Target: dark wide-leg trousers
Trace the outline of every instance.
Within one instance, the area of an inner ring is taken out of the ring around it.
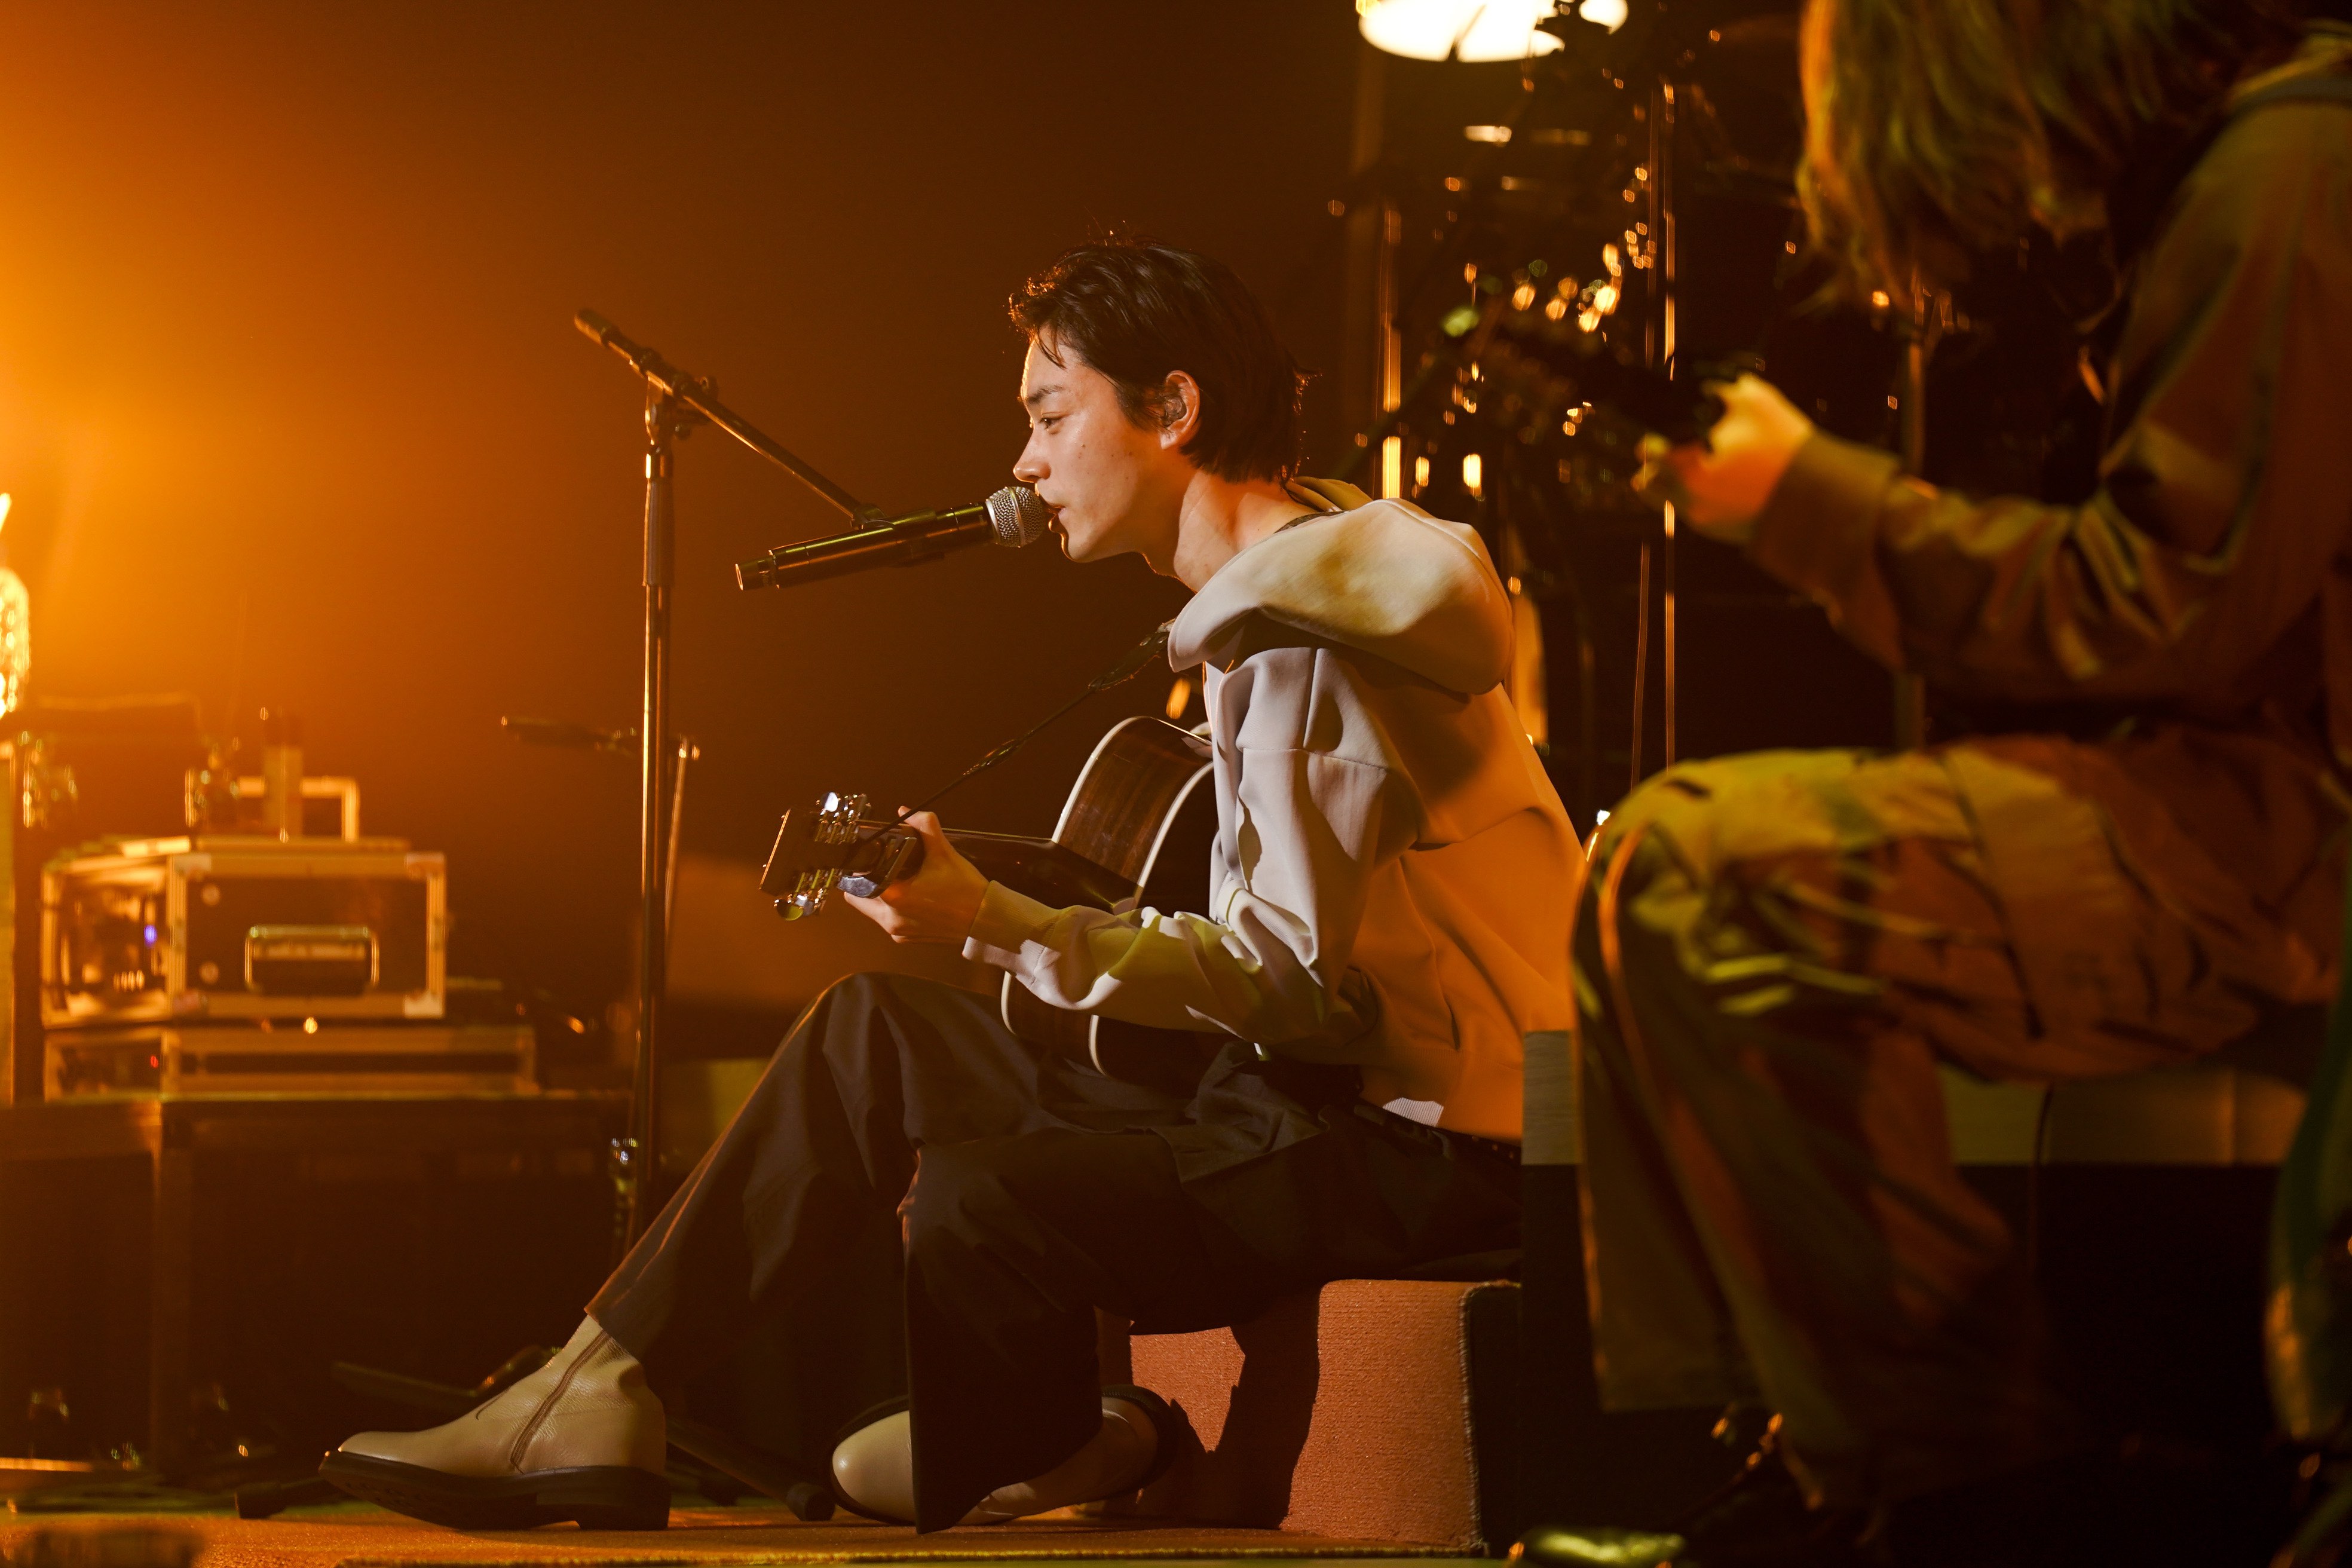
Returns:
[[[1251,1047],[1229,1047],[1191,1100],[1113,1080],[1018,1041],[999,1022],[993,999],[924,980],[868,973],[835,984],[799,1021],[735,1120],[592,1303],[589,1313],[644,1363],[657,1391],[819,1474],[844,1424],[894,1396],[910,1399],[919,1530],[950,1526],[993,1489],[1049,1471],[1098,1431],[1097,1308],[1151,1331],[1186,1331],[1244,1321],[1278,1296],[1340,1277],[1394,1273],[1431,1259],[1517,1245],[1517,1170],[1506,1160],[1360,1103],[1352,1070],[1258,1061]]]
[[[2056,1083],[2195,1060],[2249,1030],[2286,987],[2237,955],[2286,952],[2297,938],[2219,875],[2196,881],[2192,847],[2148,836],[2201,901],[2158,892],[2113,841],[2100,801],[2075,786],[2039,742],[1983,742],[1895,756],[1788,752],[1685,763],[1623,802],[1597,843],[1578,918],[1579,1074],[1589,1287],[1602,1400],[1614,1409],[1711,1405],[1759,1396],[1783,1417],[1788,1450],[1818,1500],[1859,1509],[1896,1501],[2065,1452],[2077,1441],[2074,1415],[2051,1386],[2038,1297],[2010,1229],[1956,1171],[1937,1068],[1948,1061],[1987,1079]],[[2032,807],[2031,863],[2020,867],[1980,833],[1981,814],[2004,793]]]

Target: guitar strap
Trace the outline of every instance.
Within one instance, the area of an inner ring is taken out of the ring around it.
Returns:
[[[903,808],[898,820],[925,809],[963,783],[1009,758],[1038,734],[1081,705],[1087,698],[1134,678],[1156,660],[1163,660],[1172,621],[1160,625],[1138,644],[1090,680],[1081,691],[1027,729],[990,751],[915,806]]]
[[[1344,481],[1301,476],[1289,480],[1287,487],[1295,498],[1306,503],[1317,505],[1320,512],[1327,515],[1332,512],[1351,510],[1369,504],[1372,498],[1359,487]]]

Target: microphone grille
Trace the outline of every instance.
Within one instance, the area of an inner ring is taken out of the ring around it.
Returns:
[[[984,504],[994,531],[994,543],[1012,549],[1029,545],[1046,533],[1051,515],[1034,490],[1026,485],[1006,486],[989,496]]]

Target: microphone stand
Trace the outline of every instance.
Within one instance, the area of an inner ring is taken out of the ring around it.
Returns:
[[[669,677],[675,531],[674,447],[696,425],[709,423],[781,467],[839,510],[858,521],[879,521],[882,516],[720,403],[711,381],[679,371],[655,351],[631,341],[596,312],[583,309],[573,319],[579,331],[619,355],[646,384],[644,569],[644,687],[640,736],[639,942],[635,981],[637,999],[631,1110],[627,1134],[612,1147],[614,1181],[623,1196],[625,1234],[631,1244],[643,1234],[656,1211],[659,1045],[666,984],[669,862],[663,819],[666,768],[670,765]]]

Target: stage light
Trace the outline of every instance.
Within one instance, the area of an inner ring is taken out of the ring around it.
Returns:
[[[29,601],[25,584],[7,565],[5,547],[0,547],[0,714],[13,712],[22,705],[29,672]],[[9,493],[0,493],[0,529],[4,529],[13,501]]]
[[[1393,435],[1383,439],[1381,465],[1381,499],[1398,499],[1402,493],[1402,439]]]
[[[1361,35],[1383,51],[1414,58],[1474,62],[1517,60],[1559,49],[1560,39],[1538,30],[1538,24],[1554,15],[1552,0],[1357,0]],[[1622,6],[1625,0],[1597,0]]]
[[[1480,454],[1474,452],[1465,455],[1462,463],[1462,475],[1464,486],[1474,499],[1483,499],[1483,461]]]

